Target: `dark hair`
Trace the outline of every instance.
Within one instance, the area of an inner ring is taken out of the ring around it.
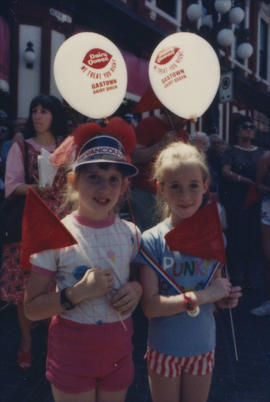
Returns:
[[[7,135],[5,139],[5,141],[7,140],[11,140],[12,138],[12,133],[10,121],[7,113],[2,109],[0,109],[0,126],[2,127],[6,127],[8,131],[7,130]]]
[[[120,172],[123,177],[125,177],[126,176],[125,171],[125,167],[119,164],[107,162],[98,162],[97,164],[99,169],[103,170],[107,170],[111,167],[113,167],[118,171]],[[89,165],[90,164],[85,164],[80,166],[75,170],[80,173],[84,171]]]
[[[29,114],[28,119],[26,125],[26,130],[29,137],[32,137],[36,135],[32,119],[32,112],[34,108],[40,105],[45,109],[49,110],[52,114],[53,119],[52,120],[51,128],[50,129],[55,138],[61,137],[65,137],[67,132],[67,128],[66,121],[67,123],[66,114],[64,108],[60,100],[54,96],[50,95],[41,94],[32,99],[29,109]]]
[[[238,131],[244,124],[248,122],[253,124],[253,120],[248,116],[243,116],[239,118],[235,121],[234,126],[234,134],[236,135]]]
[[[1,126],[5,126],[9,127],[10,126],[10,122],[8,116],[8,115],[4,110],[0,109],[0,124]]]

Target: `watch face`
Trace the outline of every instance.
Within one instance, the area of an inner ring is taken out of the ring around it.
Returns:
[[[62,289],[60,293],[60,302],[62,307],[66,310],[70,310],[74,308],[75,306],[67,297],[65,291],[66,291],[66,287],[65,289]]]

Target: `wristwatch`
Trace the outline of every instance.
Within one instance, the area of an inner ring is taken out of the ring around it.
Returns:
[[[69,288],[65,288],[60,291],[60,303],[62,307],[66,310],[70,310],[76,307],[68,298],[66,294],[66,290]]]

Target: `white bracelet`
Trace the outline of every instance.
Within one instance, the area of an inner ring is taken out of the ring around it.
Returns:
[[[192,317],[196,317],[200,312],[200,308],[201,307],[197,306],[192,310],[188,310],[186,311],[188,315]]]

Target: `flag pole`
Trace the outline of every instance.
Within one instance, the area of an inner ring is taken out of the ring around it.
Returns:
[[[232,313],[232,309],[230,307],[229,309],[230,323],[232,332],[232,336],[234,349],[235,358],[237,362],[239,361],[238,354],[237,346],[236,341],[235,329],[233,319]],[[228,270],[226,266],[224,266],[224,269],[225,277],[229,279]]]
[[[93,267],[93,264],[91,262],[89,257],[84,249],[78,240],[78,237],[77,240],[78,246],[80,250],[80,251],[89,264],[91,268],[92,265]],[[127,331],[127,328],[121,316],[121,313],[115,310],[114,310],[119,319],[124,330]],[[116,273],[114,269],[112,267],[112,271],[115,276],[121,285],[122,285],[119,277]]]

